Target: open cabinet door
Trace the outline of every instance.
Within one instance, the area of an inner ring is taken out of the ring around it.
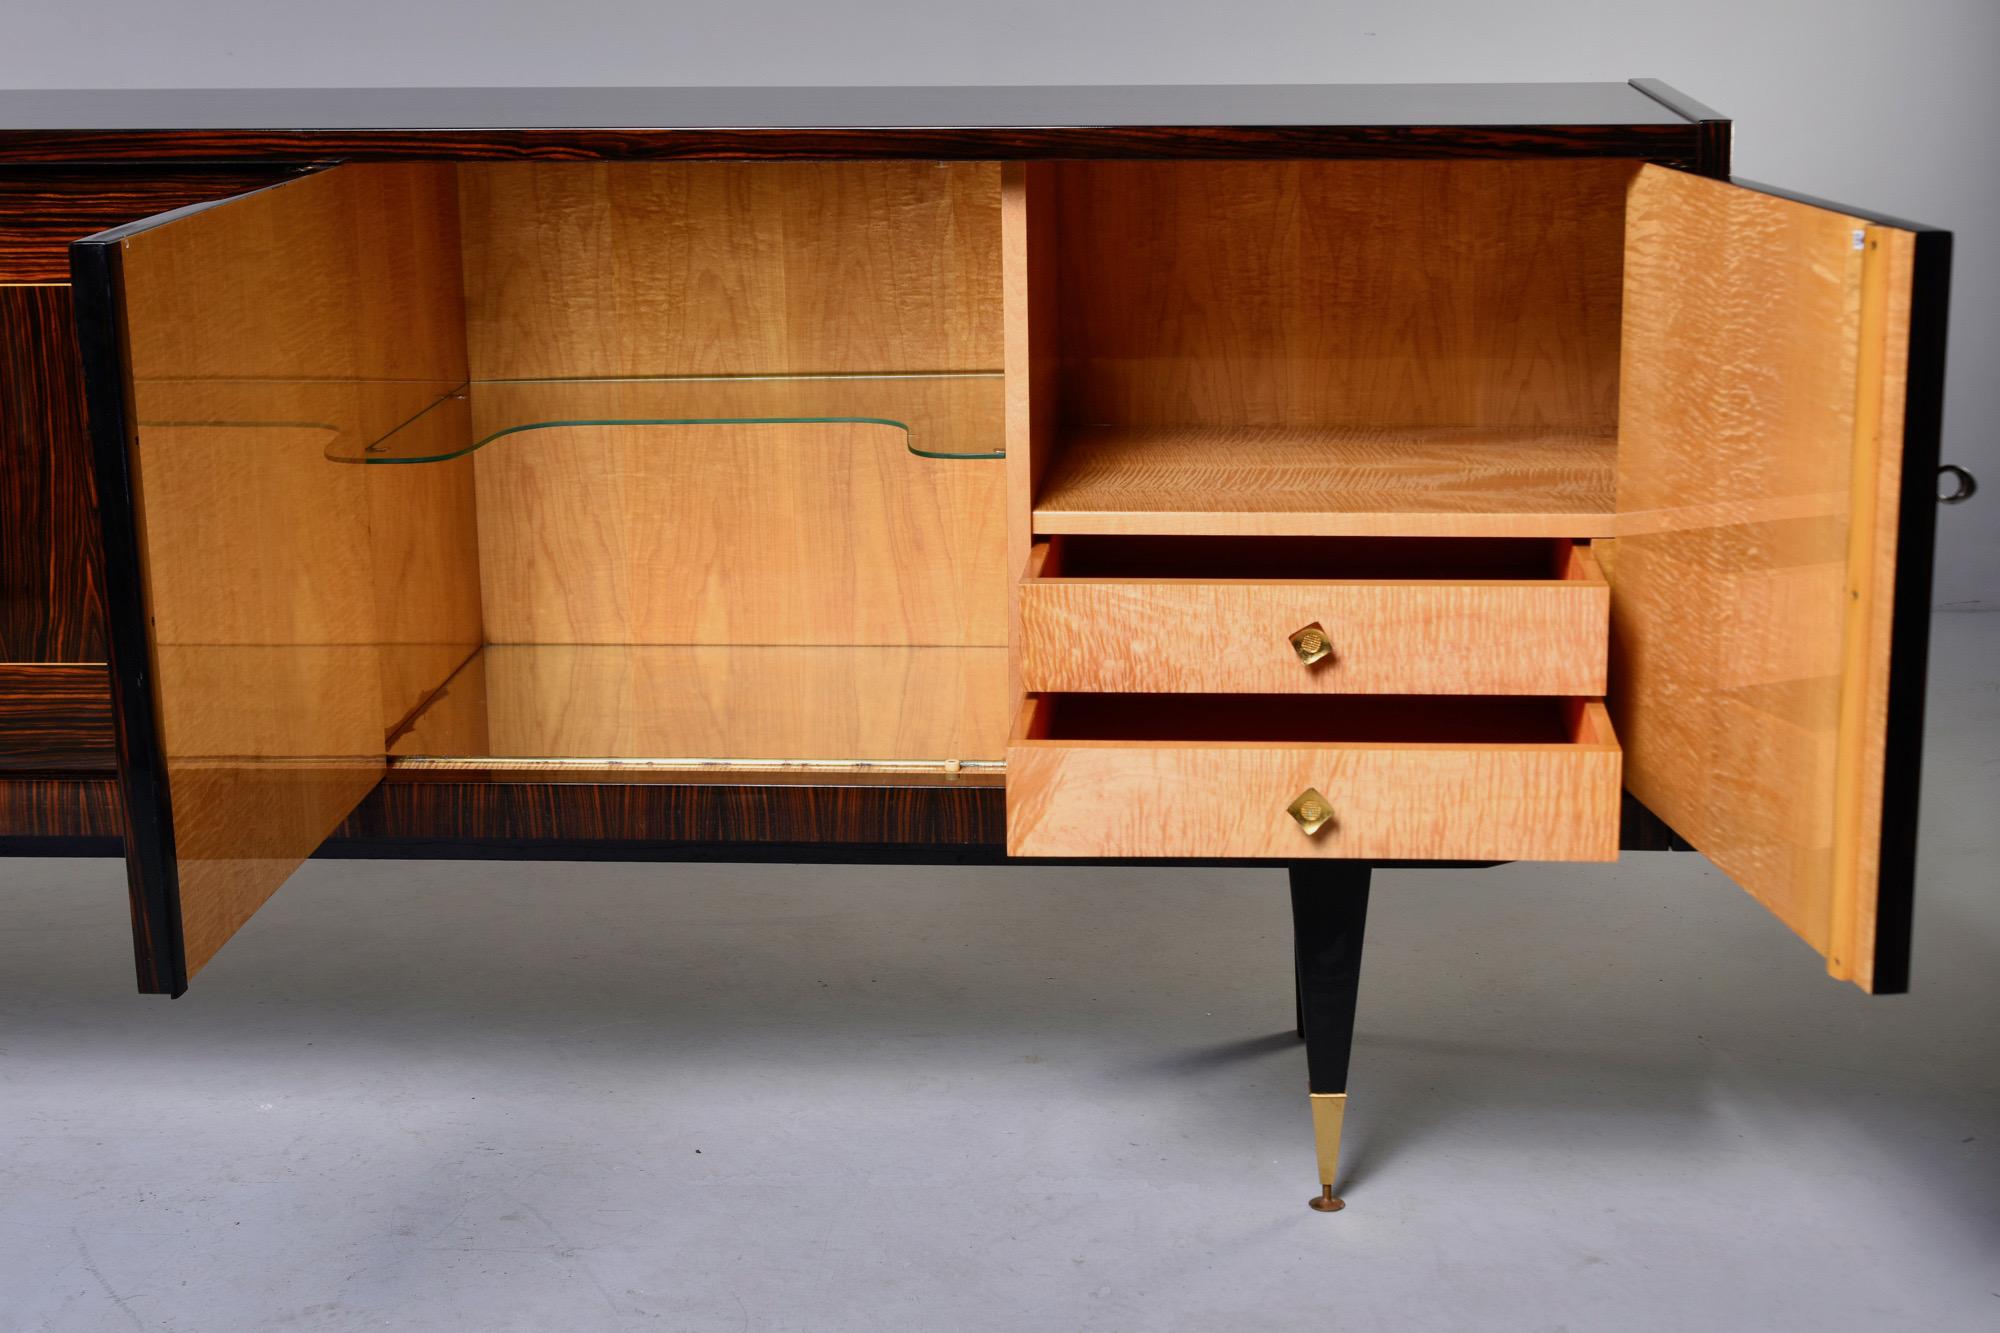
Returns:
[[[1649,165],[1632,182],[1628,203],[1618,458],[1618,535],[1613,553],[1613,704],[1631,792],[1826,957],[1829,972],[1873,992],[1902,991],[1907,981],[1950,234]]]
[[[159,216],[75,243],[72,261],[107,564],[108,613],[139,989],[175,995],[380,780],[387,733],[479,645],[470,473],[337,463],[434,405],[452,403],[467,374],[454,176],[448,166],[338,167],[242,197]],[[425,418],[453,430],[450,408]]]

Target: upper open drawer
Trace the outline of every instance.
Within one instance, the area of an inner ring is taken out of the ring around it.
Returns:
[[[1035,548],[1020,588],[1020,661],[1024,691],[1581,695],[1604,693],[1610,592],[1589,548],[1568,542],[1392,539],[1057,538]]]

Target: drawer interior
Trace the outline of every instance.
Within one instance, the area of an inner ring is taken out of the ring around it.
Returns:
[[[1438,696],[1054,694],[1035,697],[1023,708],[1018,740],[1098,742],[1241,742],[1261,744],[1413,744],[1530,746],[1608,743],[1601,706],[1579,700],[1532,697]]]
[[[1220,537],[1214,536],[1175,537],[1069,535],[1049,539],[1036,576],[1065,579],[1328,580],[1533,581],[1598,577],[1585,547],[1567,540],[1512,538]]]

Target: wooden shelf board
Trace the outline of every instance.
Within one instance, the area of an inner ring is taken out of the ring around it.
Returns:
[[[1613,535],[1615,440],[1611,432],[1462,427],[1354,428],[1099,426],[1068,430],[1049,471],[1033,515],[1036,534],[1194,534],[1300,536],[1530,536],[1587,538]]]

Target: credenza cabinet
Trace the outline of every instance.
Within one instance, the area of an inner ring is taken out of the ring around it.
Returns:
[[[0,94],[0,570],[0,847],[125,855],[141,990],[175,994],[312,854],[871,861],[1202,861],[1290,867],[1323,1209],[1337,1207],[1337,1143],[1371,866],[1617,858],[1622,847],[1696,847],[1822,955],[1831,974],[1880,993],[1906,985],[1949,247],[1946,233],[1728,178],[1728,123],[1654,80],[1623,85],[1283,88],[610,90]]]

